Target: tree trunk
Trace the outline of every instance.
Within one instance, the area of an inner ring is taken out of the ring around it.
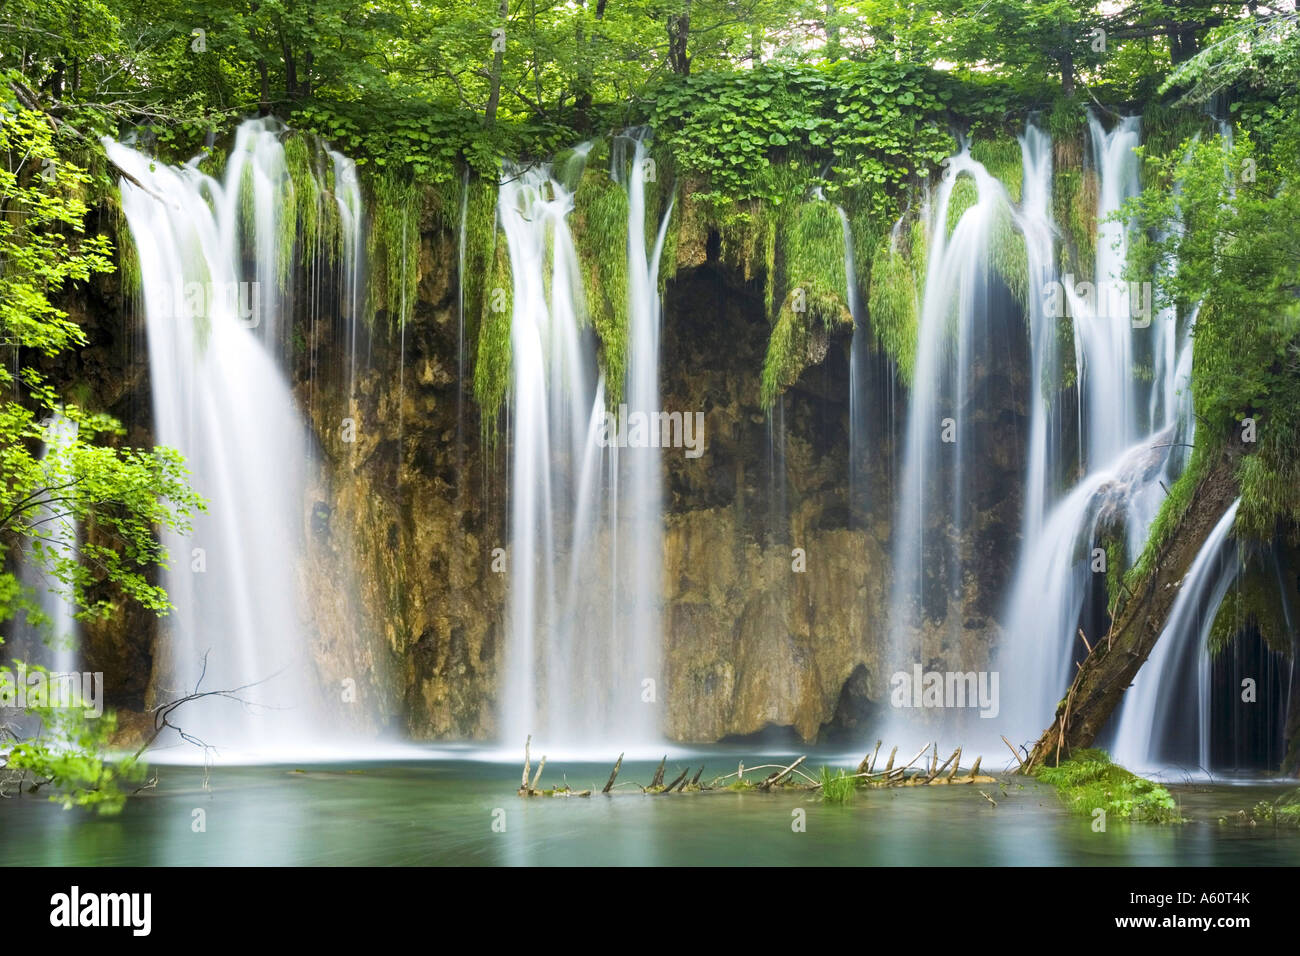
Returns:
[[[1091,746],[1153,649],[1179,591],[1179,586],[1204,542],[1239,492],[1234,472],[1241,453],[1237,445],[1222,453],[1193,493],[1185,514],[1176,524],[1146,580],[1141,584],[1137,593],[1122,599],[1108,636],[1099,635],[1075,677],[1065,700],[1058,707],[1056,719],[1034,746],[1024,770],[1064,759],[1074,750]]]
[[[668,53],[670,66],[674,73],[685,76],[690,74],[690,58],[688,54],[688,46],[690,23],[690,12],[691,0],[686,0],[682,14],[673,14],[668,17],[667,26],[669,45]]]
[[[504,59],[504,34],[493,36],[495,50],[491,67],[489,73],[489,97],[485,108],[484,121],[485,126],[490,126],[494,124],[499,105]],[[508,3],[504,0],[499,7],[499,13],[502,23],[501,29],[504,29],[505,20],[508,14]]]
[[[836,10],[834,0],[825,0],[824,7],[824,25],[827,41],[826,53],[828,61],[834,61],[840,58],[841,52],[839,28],[835,23]]]
[[[1068,98],[1073,96],[1075,92],[1074,63],[1073,53],[1067,51],[1057,56],[1061,75],[1063,95]]]

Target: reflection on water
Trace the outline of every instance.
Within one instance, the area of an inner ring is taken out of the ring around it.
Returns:
[[[201,767],[161,767],[157,789],[136,796],[118,818],[103,819],[28,796],[0,801],[0,842],[22,850],[8,861],[42,865],[573,865],[813,864],[861,865],[1225,865],[1293,864],[1300,855],[1300,832],[1219,826],[1216,816],[1277,798],[1287,787],[1255,785],[1182,788],[1177,794],[1191,823],[1174,828],[1111,823],[1106,833],[1093,833],[1088,818],[1067,816],[1050,789],[1009,778],[1001,785],[863,792],[852,807],[825,807],[810,793],[765,794],[724,792],[643,796],[630,783],[652,778],[653,763],[624,763],[618,797],[600,796],[609,764],[572,764],[547,768],[543,782],[596,790],[592,798],[519,798],[517,766],[461,760],[293,767],[217,768],[205,792]],[[698,754],[692,765],[707,764],[703,780],[735,769],[732,757]],[[792,832],[792,810],[806,810],[806,832]],[[206,832],[194,832],[195,809],[205,811]],[[505,833],[492,830],[496,809],[504,810]],[[669,761],[670,778],[686,765]],[[993,808],[978,788],[998,802]]]

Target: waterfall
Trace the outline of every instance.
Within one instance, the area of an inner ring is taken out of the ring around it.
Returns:
[[[612,740],[648,745],[656,736],[656,707],[642,698],[645,679],[657,680],[662,522],[660,457],[657,448],[619,447],[606,416],[607,389],[596,362],[596,339],[589,323],[579,261],[568,223],[574,195],[544,166],[504,169],[497,210],[509,256],[513,297],[511,321],[512,374],[509,412],[511,416],[509,634],[503,715],[504,740],[513,743],[529,734],[582,747]],[[628,360],[624,415],[655,411],[658,405],[659,312],[657,274],[668,216],[649,255],[645,244],[645,143],[638,134],[612,152],[616,178],[628,193]],[[626,145],[632,146],[630,170],[621,161]],[[576,161],[585,162],[590,143],[577,149]]]
[[[988,349],[992,313],[989,247],[997,216],[1010,208],[1005,189],[965,149],[948,161],[948,170],[930,207],[930,253],[919,321],[918,346],[903,455],[894,532],[893,579],[890,608],[890,639],[884,673],[910,672],[915,664],[945,659],[953,668],[959,663],[946,658],[944,647],[956,647],[963,624],[963,601],[970,555],[966,547],[967,472],[976,442],[966,414],[973,397],[971,374],[978,349]],[[948,221],[954,187],[964,175],[974,179],[977,201],[963,212],[949,236]],[[933,623],[933,631],[927,634],[926,619]]]
[[[1210,656],[1206,647],[1209,631],[1224,598],[1239,569],[1236,545],[1229,540],[1240,498],[1228,508],[1202,546],[1179,586],[1179,592],[1152,652],[1125,693],[1118,717],[1112,755],[1117,762],[1140,773],[1172,764],[1210,770]]]
[[[1038,537],[1054,491],[1054,480],[1059,468],[1058,428],[1059,404],[1054,399],[1058,384],[1057,327],[1055,317],[1048,314],[1040,294],[1055,277],[1053,224],[1051,217],[1052,179],[1052,142],[1050,136],[1031,121],[1020,139],[1022,154],[1022,199],[1018,222],[1026,244],[1027,268],[1027,318],[1030,337],[1031,363],[1030,423],[1022,530],[1024,540],[1029,541]]]
[[[39,545],[44,560],[24,559],[20,578],[23,586],[33,592],[43,620],[36,627],[29,621],[20,638],[29,645],[27,662],[43,665],[53,672],[67,674],[79,670],[80,645],[80,627],[75,615],[77,609],[67,586],[51,576],[54,566],[76,563],[79,551],[77,522],[60,505],[42,504],[34,512],[32,524],[40,530]],[[63,461],[67,448],[76,441],[78,424],[57,412],[42,424],[46,435],[41,461],[46,487],[56,487],[67,482],[67,468]],[[49,649],[46,654],[35,653],[36,647],[43,644]]]
[[[348,399],[355,399],[356,352],[357,325],[361,310],[364,287],[362,272],[363,225],[364,215],[359,182],[354,161],[330,149],[328,156],[331,162],[335,201],[339,217],[340,237],[339,277],[343,316],[348,325]]]
[[[867,447],[863,434],[868,413],[866,392],[867,364],[869,357],[868,328],[861,309],[856,272],[854,240],[850,220],[843,207],[835,206],[841,220],[845,251],[846,303],[853,321],[853,330],[849,354],[849,389],[850,395],[849,442],[849,469],[848,500],[851,514],[860,503],[860,477],[866,461]]]
[[[1073,664],[1085,651],[1078,634],[1090,598],[1105,589],[1105,557],[1096,553],[1103,531],[1122,529],[1127,560],[1137,560],[1166,492],[1187,457],[1177,450],[1190,441],[1193,428],[1190,400],[1193,312],[1179,335],[1177,314],[1172,308],[1150,315],[1150,296],[1122,281],[1130,227],[1108,220],[1138,189],[1138,118],[1123,118],[1108,132],[1094,116],[1088,126],[1099,184],[1096,212],[1099,224],[1091,289],[1067,273],[1058,283],[1072,321],[1079,395],[1079,479],[1058,504],[1052,505],[1050,454],[1037,451],[1047,398],[1035,391],[1023,541],[1004,615],[1007,630],[998,655],[1008,693],[1006,724],[1015,740],[1029,739],[1046,725],[1072,677]],[[1153,379],[1144,403],[1135,363],[1148,359]],[[1036,520],[1033,502],[1042,502],[1044,519]],[[1029,199],[1029,167],[1026,163],[1026,206]],[[1031,316],[1043,307],[1031,300]]]
[[[1052,510],[1038,534],[1025,538],[1004,617],[1007,622],[1003,648],[998,657],[1003,686],[1008,690],[1004,723],[1024,740],[1047,725],[1072,678],[1073,664],[1085,651],[1077,636],[1086,598],[1093,581],[1093,547],[1103,526],[1147,527],[1151,516],[1145,492],[1165,473],[1171,429],[1129,448],[1112,467],[1095,471],[1082,478]],[[1098,635],[1089,635],[1090,644]]]
[[[1123,118],[1107,133],[1095,115],[1090,118],[1090,132],[1095,166],[1099,179],[1094,287],[1092,296],[1079,295],[1073,277],[1065,276],[1064,290],[1073,320],[1076,350],[1076,366],[1081,392],[1081,427],[1082,460],[1094,466],[1111,462],[1136,440],[1135,380],[1133,374],[1133,334],[1130,297],[1115,284],[1121,280],[1128,249],[1128,225],[1109,219],[1125,200],[1137,194],[1139,188],[1137,148],[1140,141],[1138,117]]]
[[[180,167],[164,165],[122,144],[104,141],[112,161],[132,177],[120,183],[122,203],[140,261],[157,443],[177,449],[187,458],[195,490],[208,500],[208,514],[195,516],[193,537],[165,536],[171,560],[163,581],[176,610],[163,621],[167,637],[155,666],[154,691],[161,700],[191,692],[202,675],[202,690],[224,690],[254,684],[239,694],[249,705],[219,697],[186,705],[184,731],[216,747],[236,747],[266,752],[301,750],[326,741],[297,577],[305,549],[306,487],[311,452],[306,425],[297,408],[280,361],[288,315],[277,266],[292,250],[283,248],[281,216],[292,215],[291,190],[279,128],[272,119],[246,121],[238,129],[222,181],[203,174],[196,159]],[[360,201],[350,164],[336,158],[334,179],[342,223],[344,294],[353,324],[357,314]]]
[[[627,714],[629,739],[638,742],[652,741],[656,733],[655,708],[641,697],[642,680],[658,680],[663,548],[662,454],[658,447],[630,447],[618,450],[620,466],[625,469],[618,509],[624,521],[618,537],[624,552],[618,559],[626,598],[622,605],[624,626],[629,629],[629,654],[625,665],[630,671],[633,704]],[[647,130],[631,131],[633,152],[626,176],[629,205],[627,236],[628,274],[628,362],[626,389],[629,416],[641,412],[652,426],[660,409],[659,378],[660,308],[658,283],[659,263],[672,211],[671,200],[660,222],[652,249],[646,249],[646,189],[648,169]],[[621,149],[614,149],[614,179],[622,179]]]

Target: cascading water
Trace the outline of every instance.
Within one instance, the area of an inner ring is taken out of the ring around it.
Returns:
[[[1039,524],[1027,507],[1018,568],[1005,611],[1006,635],[999,657],[1007,691],[1006,725],[1015,740],[1029,739],[1046,725],[1072,677],[1072,664],[1085,650],[1077,635],[1088,595],[1104,581],[1105,558],[1095,555],[1103,529],[1123,529],[1128,561],[1137,560],[1166,492],[1186,457],[1176,451],[1189,441],[1193,426],[1190,406],[1191,314],[1179,336],[1174,309],[1150,314],[1151,293],[1122,281],[1130,227],[1111,218],[1138,189],[1138,119],[1122,118],[1109,133],[1094,116],[1089,127],[1099,184],[1096,270],[1088,287],[1066,274],[1055,287],[1072,320],[1080,409],[1078,461],[1083,476]],[[1026,502],[1041,487],[1045,506],[1051,506],[1051,466],[1039,473],[1038,431],[1032,437]],[[1144,403],[1138,361],[1149,361],[1153,379]],[[1048,399],[1035,391],[1035,405]]]
[[[596,364],[596,340],[588,322],[580,266],[567,220],[574,197],[546,166],[507,169],[499,192],[498,217],[507,244],[512,276],[511,460],[509,633],[503,720],[506,743],[532,735],[581,747],[611,739],[645,745],[656,739],[655,708],[643,699],[643,681],[658,674],[659,595],[662,525],[660,456],[657,448],[622,447],[606,419],[606,386]],[[655,410],[658,403],[658,260],[666,233],[662,226],[649,256],[645,244],[645,144],[635,135],[627,174],[615,150],[615,180],[626,184],[629,202],[627,250],[629,268],[627,401],[618,418]],[[584,162],[591,145],[583,144],[572,161]]]
[[[969,556],[964,546],[968,490],[966,472],[976,446],[966,418],[973,390],[970,374],[978,349],[987,349],[992,312],[992,286],[988,250],[997,217],[1010,207],[1004,188],[965,150],[948,161],[949,169],[930,208],[930,254],[919,322],[918,344],[903,458],[895,526],[890,638],[885,673],[911,673],[914,665],[947,658],[943,646],[958,646],[963,620],[962,608]],[[974,179],[977,201],[963,212],[949,236],[948,219],[954,188],[962,175]],[[937,625],[926,634],[925,619]]]
[[[1096,115],[1090,118],[1091,143],[1099,182],[1094,288],[1093,296],[1079,295],[1073,277],[1065,277],[1064,290],[1073,320],[1076,348],[1076,362],[1082,397],[1081,459],[1095,467],[1116,460],[1137,438],[1132,312],[1127,286],[1116,285],[1121,279],[1128,249],[1128,225],[1110,219],[1124,201],[1139,192],[1137,148],[1140,143],[1139,119],[1135,117],[1122,118],[1110,132],[1105,131]]]
[[[1210,628],[1231,583],[1240,571],[1237,549],[1230,538],[1240,499],[1228,508],[1202,546],[1179,587],[1179,593],[1152,652],[1125,693],[1118,717],[1112,754],[1117,762],[1139,773],[1175,764],[1204,772],[1210,770],[1210,658],[1206,646]]]
[[[1039,535],[1055,490],[1054,480],[1059,468],[1059,403],[1053,400],[1058,378],[1057,329],[1055,317],[1047,314],[1040,293],[1055,278],[1053,224],[1051,218],[1052,176],[1052,143],[1050,135],[1031,122],[1020,139],[1022,154],[1022,200],[1017,222],[1025,240],[1027,272],[1027,320],[1029,328],[1031,357],[1030,433],[1028,447],[1022,531],[1025,540],[1034,540]]]
[[[196,516],[192,538],[166,537],[172,560],[164,582],[176,610],[163,621],[168,640],[154,680],[160,700],[191,693],[201,678],[204,691],[238,689],[241,702],[217,696],[185,706],[184,731],[215,747],[267,752],[308,750],[329,740],[321,712],[295,574],[304,553],[305,495],[310,450],[307,431],[277,360],[286,319],[278,269],[283,255],[280,221],[289,184],[279,127],[271,120],[251,120],[239,127],[222,182],[199,172],[197,160],[178,167],[164,165],[119,143],[105,141],[111,160],[133,178],[121,182],[122,204],[139,257],[148,338],[156,440],[186,456],[195,490],[209,501],[208,514]],[[336,160],[335,180],[343,223],[343,271],[354,280],[360,201],[348,184],[356,182]],[[353,298],[354,320],[356,285],[350,282],[343,293]]]
[[[658,678],[661,623],[661,587],[663,552],[662,453],[659,447],[629,447],[618,450],[619,465],[625,470],[618,507],[622,522],[618,537],[623,553],[618,557],[619,579],[626,597],[621,606],[623,625],[628,629],[629,653],[624,665],[631,675],[631,683],[620,692],[633,691],[632,705],[626,711],[630,741],[648,742],[656,736],[655,710],[642,697],[642,680]],[[619,149],[613,150],[615,181],[624,180],[628,194],[627,254],[628,258],[628,365],[626,389],[629,423],[638,412],[653,424],[660,409],[659,378],[660,308],[658,282],[659,264],[672,211],[671,200],[661,219],[653,247],[646,250],[646,188],[649,166],[646,130],[632,131],[633,154],[625,176]]]
[[[27,628],[28,633],[21,635],[22,643],[33,645],[28,652],[35,651],[35,645],[44,643],[47,650],[29,655],[28,662],[45,666],[52,672],[67,674],[78,671],[80,652],[80,626],[75,616],[76,606],[67,593],[67,587],[51,578],[52,567],[76,562],[79,550],[77,524],[60,504],[41,504],[34,514],[33,525],[41,530],[39,546],[45,554],[42,561],[24,561],[21,577],[24,587],[32,591],[43,618],[41,626]],[[58,412],[44,423],[46,438],[42,458],[46,487],[61,487],[69,479],[63,463],[65,450],[76,440],[78,424]]]

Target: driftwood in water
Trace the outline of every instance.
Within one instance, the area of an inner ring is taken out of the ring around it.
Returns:
[[[871,772],[873,768],[876,757],[882,744],[882,740],[877,740],[874,752],[864,757],[857,767],[855,773]]]
[[[689,772],[689,768],[683,770],[679,776],[673,779],[671,783],[664,787],[662,792],[672,792],[680,784],[684,782],[686,777]]]
[[[758,789],[766,791],[778,784],[787,777],[806,760],[806,755],[800,757],[789,766],[784,769],[772,774],[761,783],[759,785]]]
[[[666,762],[666,754],[659,765],[648,789],[654,789],[662,786],[663,782]]]
[[[612,788],[621,768],[624,755],[621,752],[607,782],[602,790],[602,793],[609,793]]]
[[[689,765],[665,785],[664,780],[667,755],[659,763],[649,786],[631,785],[644,794],[695,793],[709,791],[736,790],[817,792],[823,787],[820,780],[801,769],[807,760],[806,754],[787,764],[758,765],[747,768],[740,761],[737,771],[701,784],[704,764],[691,777]],[[905,765],[894,767],[897,746],[893,747],[883,770],[875,770],[882,743],[878,741],[874,750],[857,765],[867,769],[847,775],[857,787],[872,789],[923,786],[958,785],[996,782],[996,778],[979,773],[982,757],[978,757],[965,774],[959,774],[962,750],[959,746],[947,760],[939,765],[936,744],[923,746]],[[525,743],[525,764],[518,793],[522,796],[590,797],[593,790],[574,791],[566,781],[553,789],[541,790],[540,783],[547,758],[543,755],[534,772],[531,766],[531,735]],[[619,754],[601,793],[615,796],[614,784],[620,773],[625,754]],[[747,771],[772,771],[760,782],[754,783],[744,777]],[[914,770],[913,766],[933,747],[935,757]]]

